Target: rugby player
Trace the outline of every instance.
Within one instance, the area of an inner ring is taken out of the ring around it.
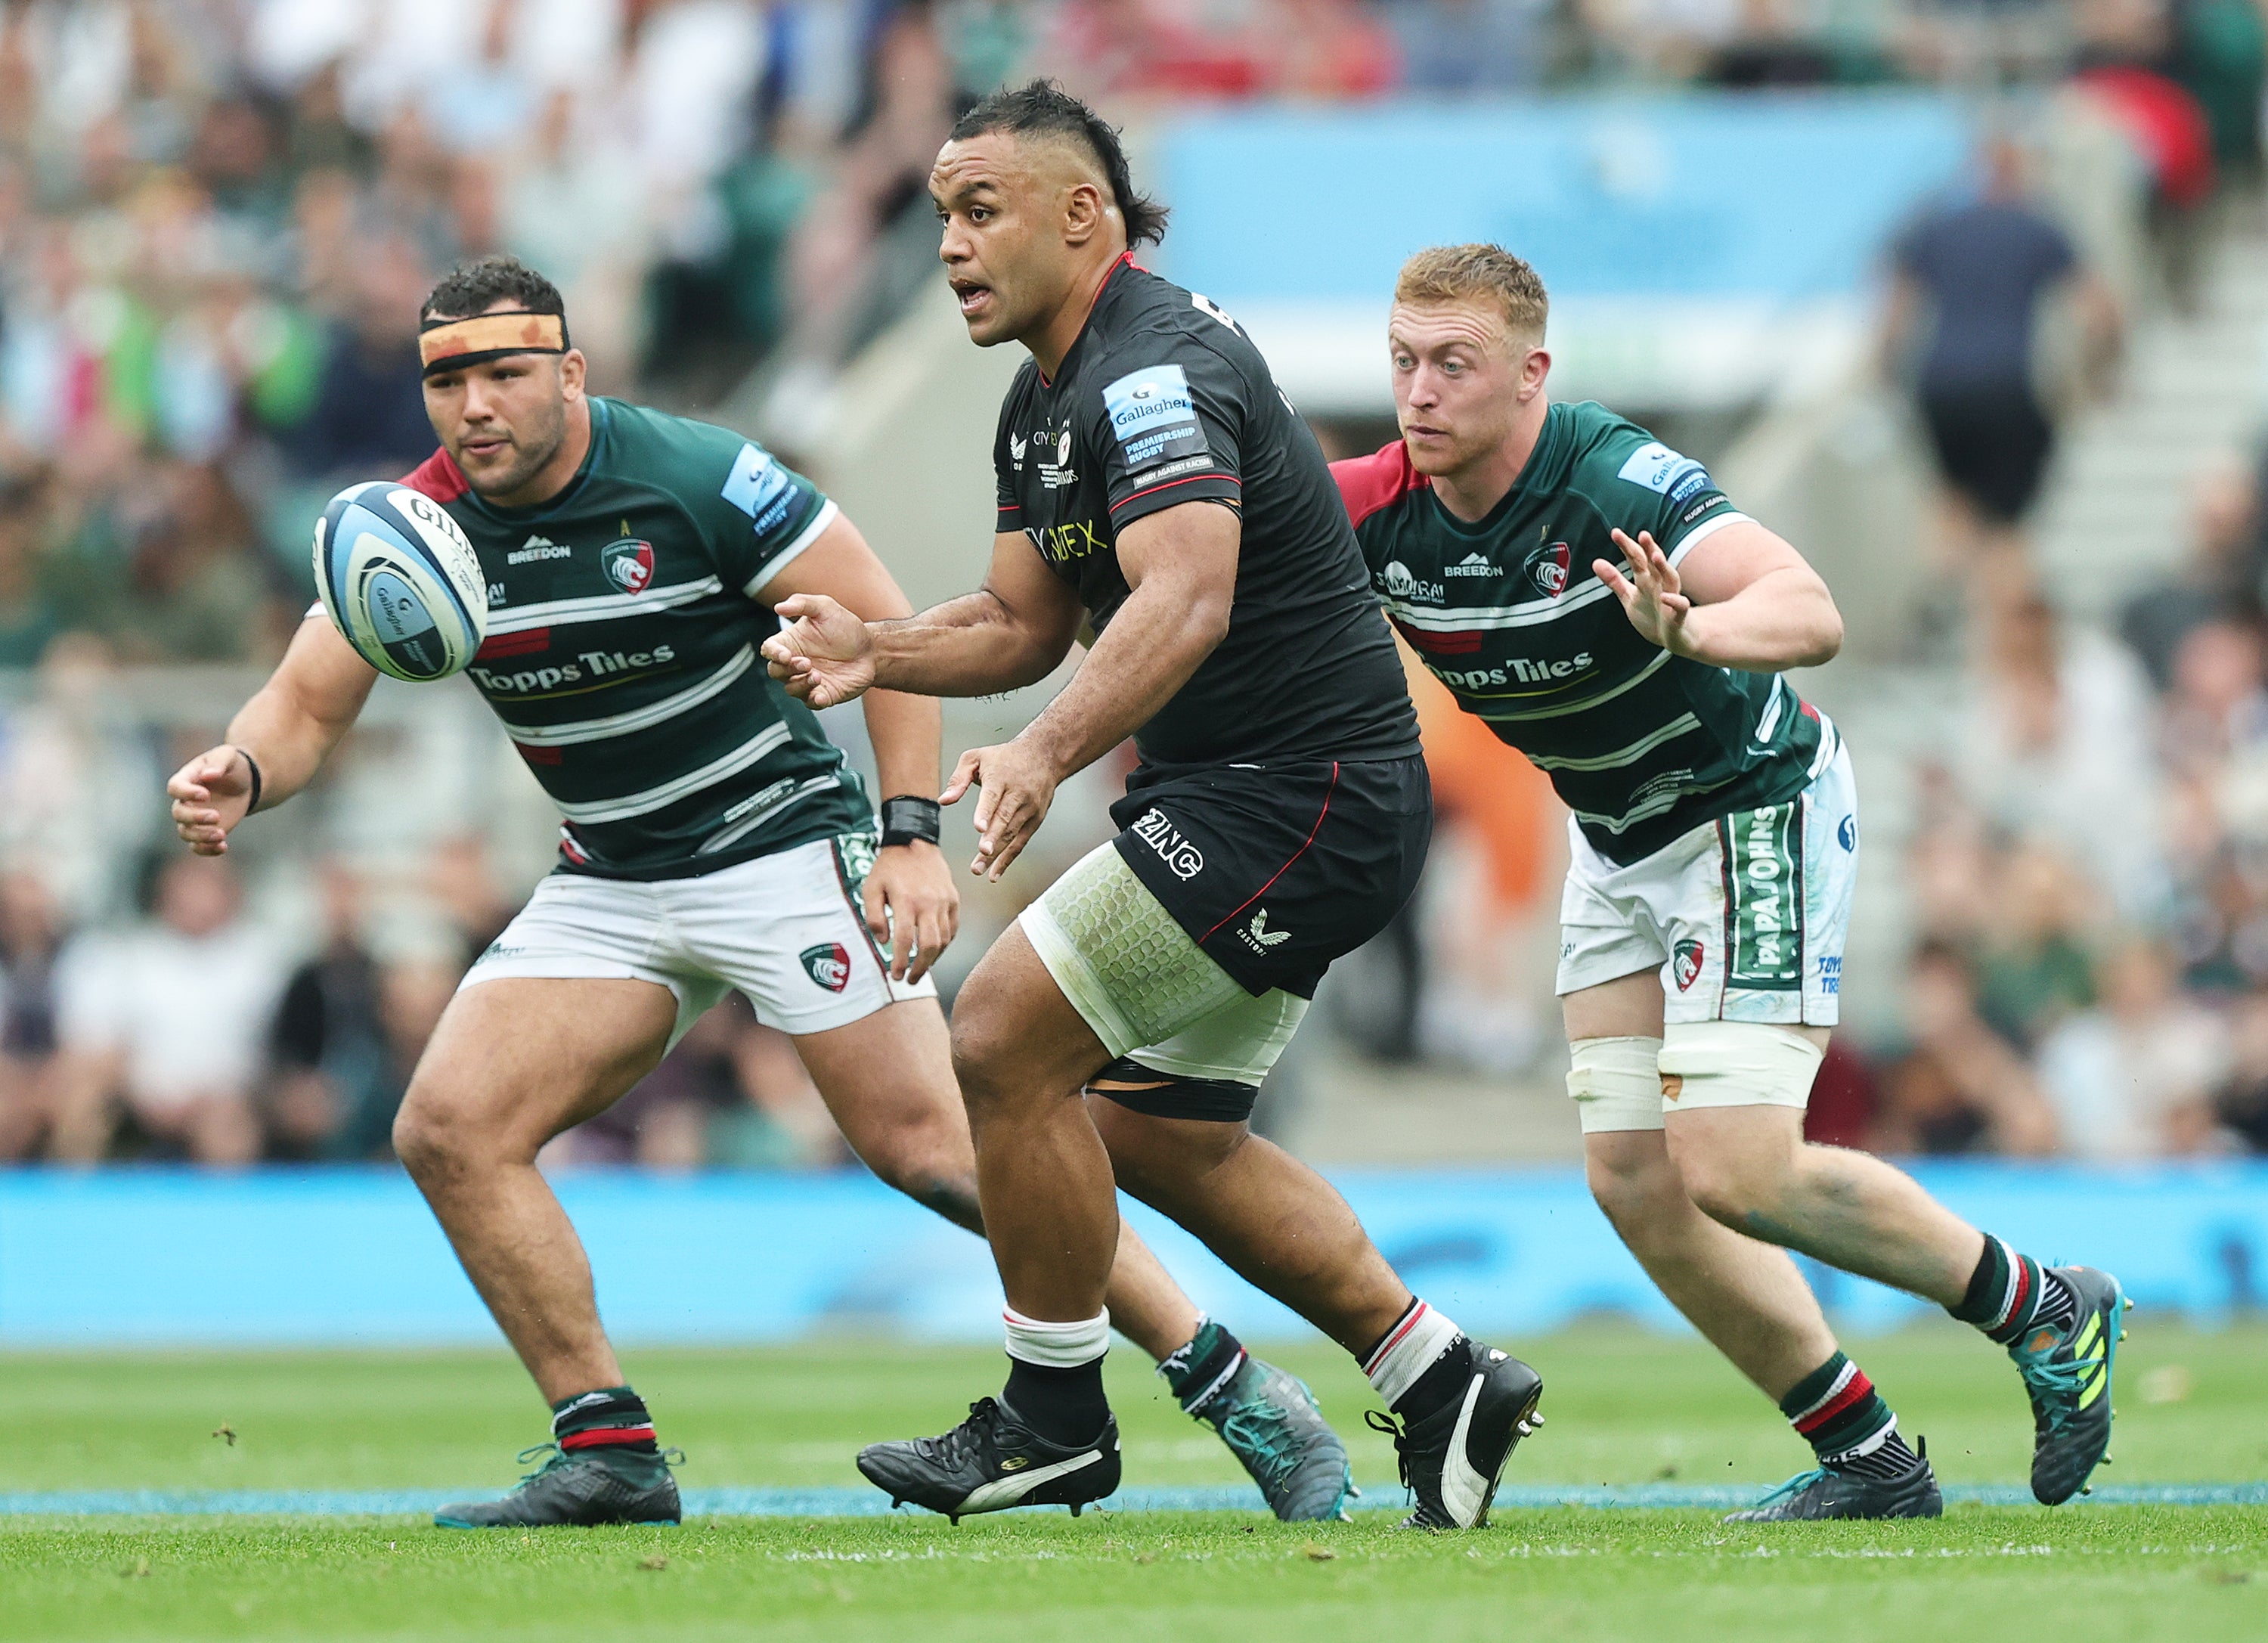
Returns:
[[[457,1527],[676,1520],[680,1499],[644,1404],[625,1380],[600,1323],[584,1249],[533,1160],[545,1141],[620,1098],[729,987],[789,1035],[849,1142],[878,1175],[957,1223],[981,1233],[973,1154],[929,968],[954,934],[958,895],[936,843],[941,723],[934,701],[877,691],[864,708],[885,798],[880,833],[863,787],[809,711],[771,683],[755,653],[784,597],[822,593],[878,618],[910,609],[895,582],[834,504],[762,449],[722,429],[587,394],[557,289],[517,261],[494,257],[460,269],[439,284],[420,312],[425,402],[442,447],[404,482],[445,505],[475,545],[488,581],[489,635],[469,674],[563,816],[557,868],[467,976],[416,1070],[394,1140],[501,1328],[553,1408],[554,1457],[503,1501],[446,1506],[437,1521]],[[1348,1485],[1345,1451],[1297,1381],[1245,1354],[1225,1329],[1203,1318],[1129,1230],[1109,1280],[1116,1318],[1238,1453],[1281,1516],[1335,1514]],[[376,676],[317,609],[219,746],[190,761],[170,784],[180,835],[199,853],[221,854],[238,823],[301,790],[355,719]]]
[[[1956,1219],[1897,1169],[1867,1154],[1806,1144],[1802,1112],[1836,1015],[1859,833],[1850,755],[1834,726],[1780,676],[1836,654],[1843,625],[1828,588],[1792,546],[1734,506],[1703,468],[1596,404],[1549,402],[1545,289],[1527,262],[1492,245],[1422,251],[1400,274],[1388,345],[1401,438],[1334,469],[1373,578],[1396,628],[1462,704],[1547,772],[1572,813],[1558,976],[1590,1184],[1610,1222],[1667,1297],[1782,1410],[1819,1462],[1741,1519],[1935,1516],[1940,1498],[1926,1457],[1903,1442],[1890,1408],[1838,1346],[1786,1249],[1937,1301],[2010,1351],[2036,1417],[2033,1492],[2051,1505],[2081,1489],[2109,1443],[2110,1373],[2124,1299],[2114,1278],[2085,1267],[2050,1268]]]
[[[1484,1520],[1506,1461],[1530,1420],[1542,1382],[1528,1366],[1466,1337],[1400,1282],[1336,1191],[1248,1127],[1256,1094],[1330,962],[1381,929],[1412,890],[1431,832],[1431,799],[1404,681],[1318,445],[1277,389],[1262,355],[1218,307],[1135,265],[1129,247],[1161,235],[1165,211],[1134,191],[1116,132],[1058,88],[1042,83],[991,95],[958,122],[931,173],[947,276],[976,343],[1020,343],[1031,353],[1004,402],[996,438],[998,521],[984,588],[905,621],[863,621],[824,597],[781,600],[789,625],[764,647],[775,675],[821,706],[874,689],[982,696],[1045,678],[1089,621],[1098,633],[1071,682],[1014,740],[964,754],[943,798],[978,787],[976,872],[998,880],[1042,823],[1058,783],[1132,735],[1142,760],[1112,818],[1124,831],[1067,871],[987,953],[956,999],[953,1050],[976,1140],[983,1214],[1006,1293],[1007,1386],[943,1438],[870,1447],[860,1468],[891,1495],[956,1515],[1033,1502],[1079,1505],[1109,1493],[1121,1466],[1100,1369],[1109,1336],[1104,1291],[1120,1229],[1113,1180],[1201,1236],[1225,1261],[1357,1354],[1386,1403],[1420,1526],[1468,1528]]]

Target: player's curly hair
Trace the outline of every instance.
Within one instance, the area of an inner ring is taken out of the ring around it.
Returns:
[[[1168,207],[1135,190],[1119,129],[1107,122],[1088,106],[1051,80],[1035,79],[1021,86],[999,88],[980,100],[956,122],[950,133],[951,140],[961,141],[991,132],[1066,138],[1086,148],[1103,171],[1125,226],[1129,247],[1163,240],[1169,214]]]
[[[1418,253],[1405,262],[1397,279],[1394,299],[1398,303],[1418,304],[1469,301],[1494,301],[1501,306],[1510,333],[1541,344],[1545,334],[1550,301],[1543,283],[1528,262],[1494,244],[1469,243],[1431,247]]]
[[[565,331],[564,301],[554,282],[516,257],[506,254],[494,254],[460,263],[440,280],[420,306],[420,320],[438,318],[460,319],[481,314],[498,301],[513,300],[526,313],[560,315],[563,339]]]

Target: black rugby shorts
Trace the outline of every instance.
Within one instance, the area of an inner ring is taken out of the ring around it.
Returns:
[[[1208,955],[1253,996],[1275,988],[1310,998],[1329,965],[1381,931],[1413,893],[1425,858],[1433,822],[1430,784],[1422,755],[1379,761],[1316,761],[1264,766],[1143,767],[1110,814],[1122,830],[1115,844],[1131,870]]]

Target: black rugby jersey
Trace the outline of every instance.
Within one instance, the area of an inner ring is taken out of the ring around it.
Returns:
[[[727,430],[605,398],[591,399],[592,447],[575,479],[553,499],[532,508],[500,509],[479,498],[445,450],[401,481],[442,504],[473,543],[487,582],[488,633],[467,674],[500,718],[521,757],[563,814],[560,871],[637,880],[691,876],[874,823],[864,787],[808,710],[771,681],[757,648],[779,625],[760,598],[764,584],[834,520],[836,505],[758,446]]]
[[[1003,402],[995,446],[999,531],[1021,531],[1054,572],[1076,589],[1099,633],[1130,594],[1116,551],[1116,533],[1143,517],[1184,502],[1208,498],[1239,509],[1243,524],[1229,631],[1184,685],[1135,736],[1145,764],[1165,766],[1398,758],[1418,751],[1416,721],[1398,660],[1320,446],[1276,387],[1264,358],[1230,319],[1211,303],[1125,259],[1113,269],[1053,382],[1027,360]]]
[[[1778,675],[1734,672],[1675,656],[1642,638],[1591,564],[1598,559],[1628,569],[1609,531],[1650,532],[1673,564],[1718,528],[1744,519],[1702,468],[1595,402],[1551,404],[1536,446],[1513,486],[1484,519],[1469,524],[1448,513],[1398,439],[1372,455],[1332,465],[1370,571],[1395,627],[1458,702],[1548,774],[1595,850],[1624,866],[1652,853],[1691,828],[1742,808],[1778,805],[1795,796],[1834,754],[1832,730]]]

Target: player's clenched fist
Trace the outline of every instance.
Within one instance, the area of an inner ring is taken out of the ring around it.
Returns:
[[[226,853],[228,833],[247,814],[254,787],[251,765],[240,750],[225,743],[196,755],[176,772],[167,784],[172,817],[180,837],[199,855],[216,856]]]
[[[820,594],[798,594],[781,600],[774,609],[788,625],[761,646],[770,674],[792,694],[817,710],[856,699],[874,683],[874,668],[871,641],[865,622],[835,600]]]

